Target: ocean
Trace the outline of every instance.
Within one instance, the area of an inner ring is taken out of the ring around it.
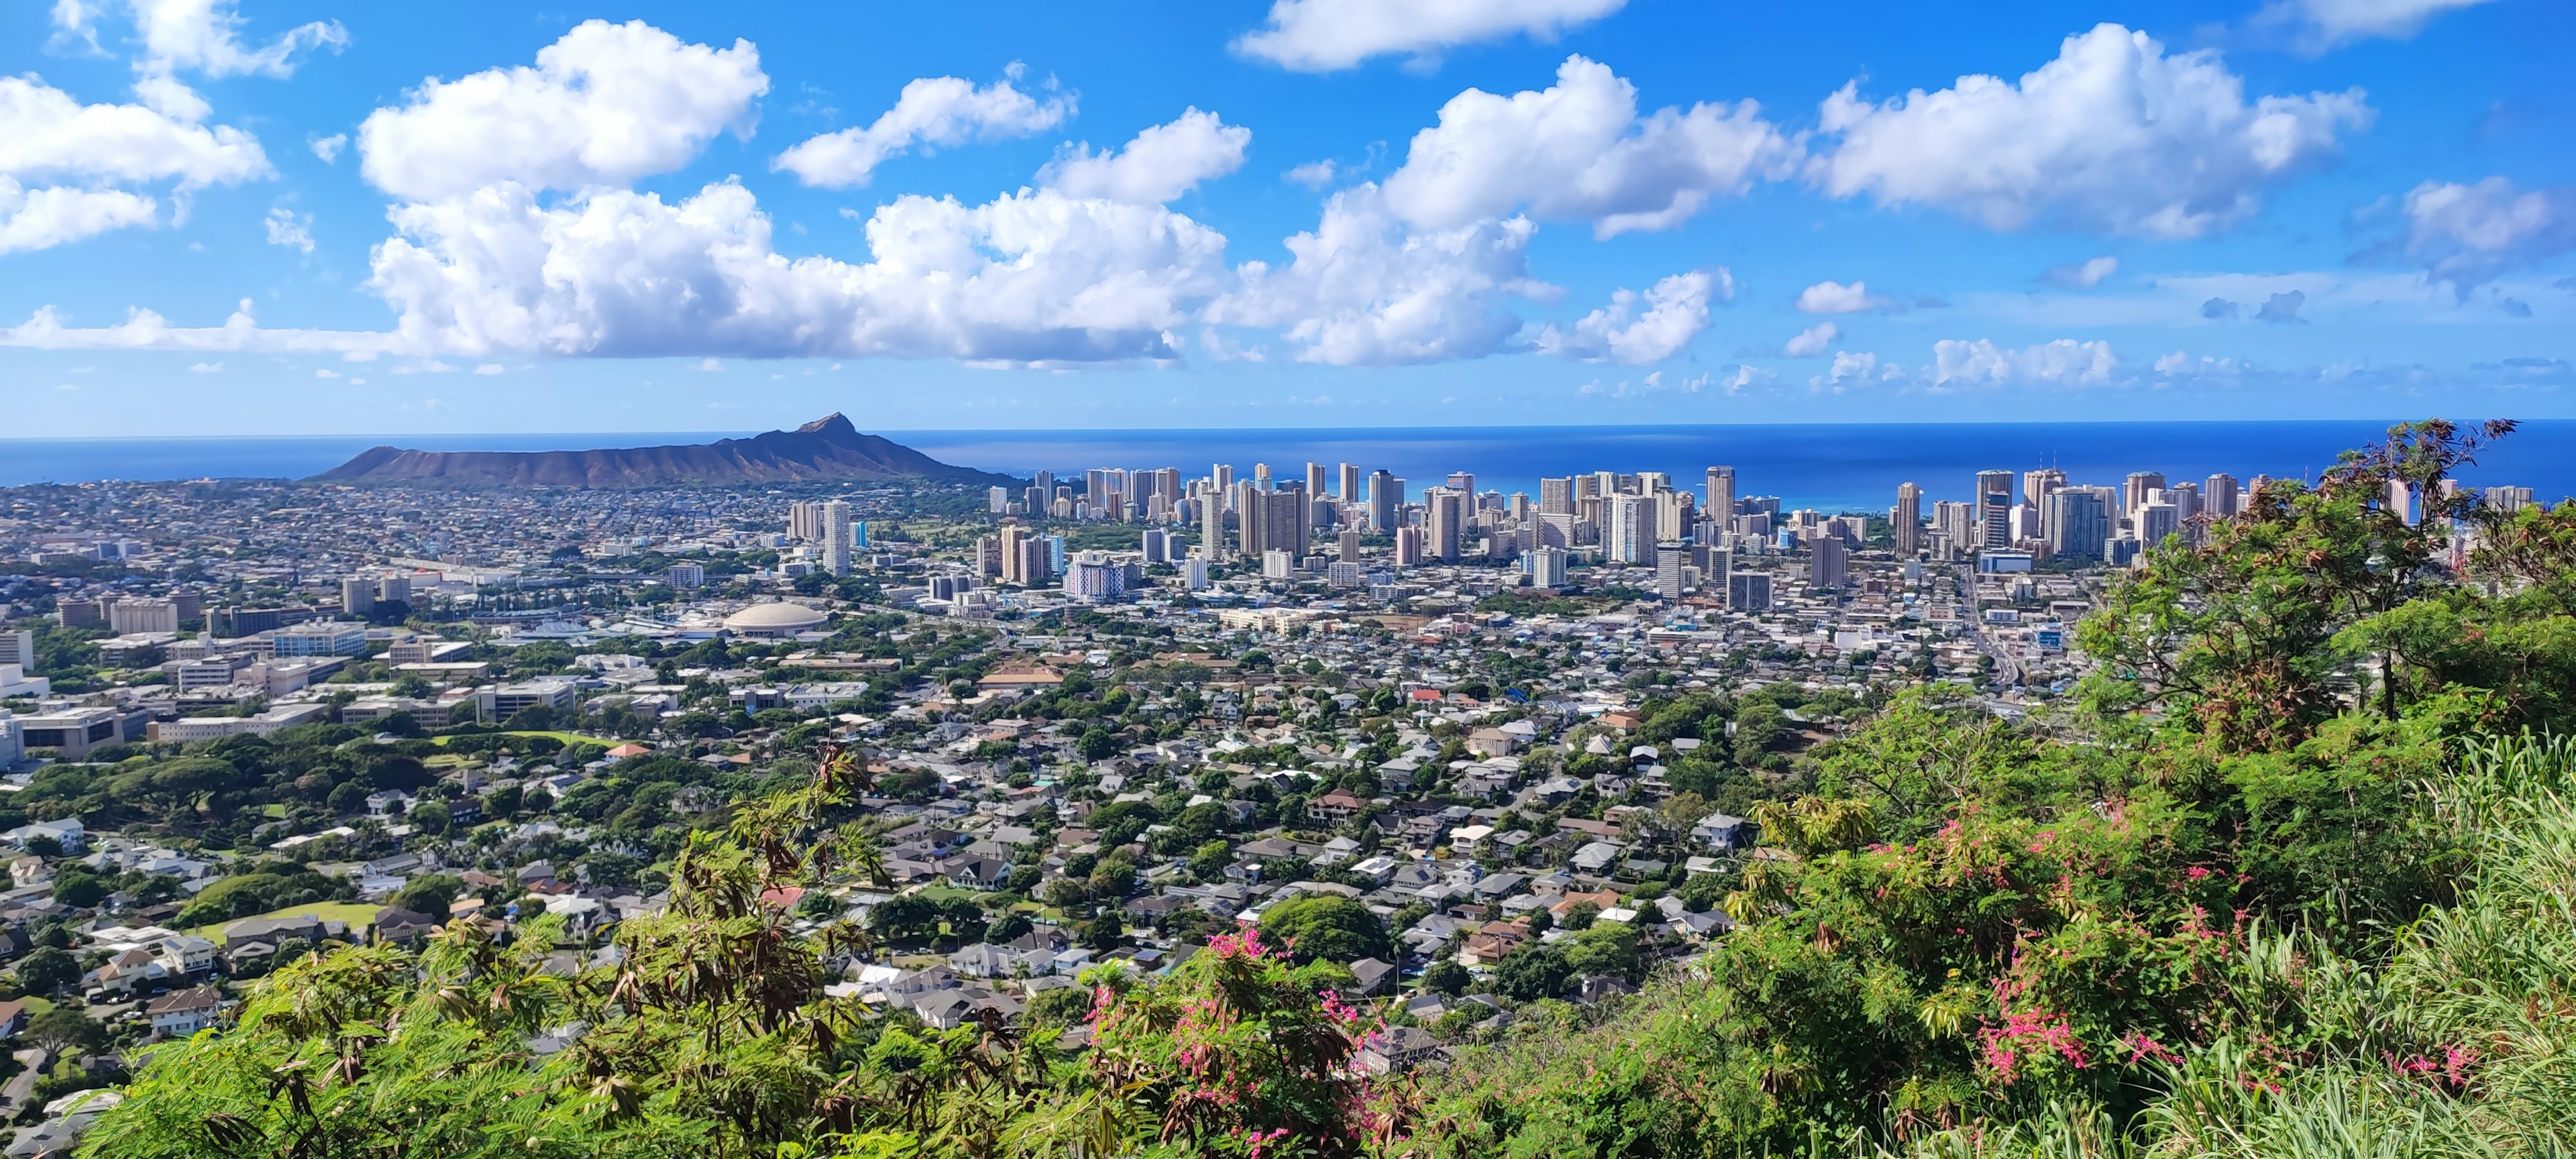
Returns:
[[[1601,470],[1666,472],[1677,486],[1697,489],[1708,465],[1735,466],[1738,495],[1779,495],[1787,505],[1836,510],[1884,510],[1900,482],[1917,482],[1931,499],[1965,499],[1978,470],[2058,467],[2077,483],[2116,484],[2132,471],[2159,471],[2179,482],[2218,473],[2309,478],[2332,464],[2338,451],[2382,438],[2386,421],[1727,425],[1212,430],[876,431],[949,463],[1023,476],[1042,468],[1064,477],[1092,467],[1177,468],[1192,478],[1224,461],[1248,478],[1255,463],[1269,463],[1277,478],[1302,478],[1307,461],[1391,470],[1414,495],[1456,471],[1473,473],[1478,487],[1536,494],[1538,478]],[[328,469],[372,446],[387,443],[419,449],[532,451],[705,442],[734,432],[685,433],[0,440],[0,484],[233,477],[302,478]],[[2463,477],[2471,485],[2528,485],[2543,502],[2576,494],[2576,420],[2533,421],[2493,447]]]

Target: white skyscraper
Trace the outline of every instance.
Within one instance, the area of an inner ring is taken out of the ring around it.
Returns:
[[[834,500],[823,504],[821,525],[824,570],[835,576],[846,575],[850,569],[852,534],[850,505],[846,501]]]
[[[1641,496],[1613,495],[1604,504],[1603,546],[1605,559],[1622,563],[1639,564],[1651,562],[1649,551],[1654,538],[1655,523],[1652,510],[1652,500]]]

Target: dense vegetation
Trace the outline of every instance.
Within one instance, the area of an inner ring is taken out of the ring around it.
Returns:
[[[1683,788],[1747,805],[1762,831],[1758,850],[1682,887],[1721,896],[1738,926],[1698,959],[1665,965],[1634,999],[1583,1008],[1557,1001],[1573,974],[1636,972],[1635,944],[1605,927],[1507,957],[1487,983],[1531,1004],[1518,1024],[1440,1073],[1372,1081],[1349,1066],[1378,1020],[1331,997],[1342,957],[1391,949],[1373,914],[1332,897],[1286,904],[1156,980],[1099,970],[1087,1000],[1039,1002],[1027,1022],[932,1030],[823,993],[849,952],[879,933],[836,920],[802,935],[782,896],[867,882],[879,857],[852,804],[868,786],[848,753],[671,852],[671,912],[619,926],[616,950],[571,975],[545,969],[543,936],[500,945],[460,923],[418,955],[372,946],[290,963],[259,987],[232,1028],[162,1049],[83,1146],[91,1156],[1509,1155],[1668,1156],[2563,1155],[2576,1137],[2576,749],[2564,741],[2576,695],[2576,507],[2492,512],[2440,485],[2503,425],[2473,432],[2428,422],[2348,459],[2316,486],[2267,485],[2247,513],[2160,545],[2081,632],[2102,663],[2074,712],[2002,719],[1953,686],[1817,707],[1858,723],[1795,759],[1769,746],[1797,694],[1764,690],[1728,705],[1742,752]],[[1639,731],[1718,726],[1709,704],[1650,704]],[[2422,508],[2410,521],[2390,502],[2395,482]],[[1424,979],[1435,990],[1464,985],[1454,964]],[[2477,548],[2455,560],[2455,527]]]

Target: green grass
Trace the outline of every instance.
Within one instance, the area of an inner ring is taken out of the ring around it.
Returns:
[[[551,737],[568,746],[575,744],[597,744],[613,748],[619,742],[613,739],[588,736],[560,730],[529,730],[477,735],[498,735],[524,737]],[[449,736],[432,737],[434,744],[444,748],[454,737]]]
[[[294,916],[313,915],[328,921],[337,920],[353,928],[368,927],[382,905],[373,903],[317,902],[284,908],[251,917],[273,919]],[[220,941],[222,928],[234,921],[250,919],[237,918],[192,929],[184,932]]]

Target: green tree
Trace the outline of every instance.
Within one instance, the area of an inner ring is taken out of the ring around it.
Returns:
[[[1361,903],[1332,894],[1301,894],[1271,905],[1261,916],[1260,929],[1268,941],[1286,948],[1300,964],[1321,961],[1345,964],[1363,958],[1388,959],[1392,953],[1383,921]]]

